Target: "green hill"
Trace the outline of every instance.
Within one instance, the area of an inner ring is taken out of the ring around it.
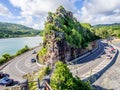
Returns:
[[[32,36],[38,35],[40,32],[39,30],[36,30],[32,28],[27,27],[23,25],[18,24],[8,23],[0,22],[0,38],[4,38],[15,37],[19,37]]]
[[[120,39],[120,23],[116,23],[112,24],[102,24],[94,25],[93,27],[95,34],[101,38],[105,38],[112,37],[112,36],[119,37]]]

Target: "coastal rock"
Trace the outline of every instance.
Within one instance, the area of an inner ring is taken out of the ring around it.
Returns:
[[[47,65],[47,63],[51,63],[53,64],[59,60],[64,61],[62,62],[70,61],[78,57],[82,54],[90,50],[95,47],[93,47],[87,48],[87,47],[83,49],[82,46],[85,44],[83,44],[85,41],[86,40],[81,37],[83,35],[79,34],[81,33],[87,38],[87,33],[90,33],[86,31],[86,29],[84,30],[78,21],[73,17],[73,13],[69,11],[66,11],[61,5],[56,11],[55,13],[49,13],[48,18],[47,16],[47,21],[45,25],[50,27],[47,27],[47,31],[46,28],[44,34],[43,49],[44,47],[47,51],[43,56],[39,55],[39,59],[44,61]],[[39,51],[42,53],[43,53],[43,51]],[[86,35],[84,35],[85,33]],[[83,39],[84,41],[82,41]]]
[[[56,10],[56,14],[60,14],[67,15],[67,13],[65,9],[61,6]]]
[[[53,20],[53,17],[50,15],[48,17],[47,15],[47,20],[50,24]]]
[[[68,17],[72,19],[73,17],[73,13],[69,11],[68,10],[67,15]]]
[[[54,25],[59,28],[61,28],[61,24],[56,18],[54,21]]]

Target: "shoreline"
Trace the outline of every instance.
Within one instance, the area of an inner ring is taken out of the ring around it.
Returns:
[[[27,36],[25,37],[16,37],[4,38],[0,38],[0,40],[6,39],[10,39],[19,38],[34,38],[38,37],[43,38],[42,36],[33,36],[29,37],[31,36]]]
[[[0,56],[1,58],[3,54],[7,53],[12,55],[16,53],[17,51],[21,49],[26,45],[30,48],[33,48],[41,44],[39,43],[42,43],[43,39],[43,37],[38,36],[40,37],[37,36],[35,37],[23,37],[19,38],[21,37],[17,38],[1,38],[0,41],[0,48],[1,46],[0,51]]]
[[[12,56],[16,54],[19,50],[23,49],[26,45],[25,46],[17,51],[16,52],[15,54],[5,53],[0,56],[0,60],[2,57],[2,55],[7,54],[11,55]],[[37,46],[31,47],[28,48],[31,49],[27,51],[29,51],[34,49],[40,46],[38,44]]]

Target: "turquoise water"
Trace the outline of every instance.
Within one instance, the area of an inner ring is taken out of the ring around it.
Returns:
[[[28,45],[30,47],[34,47],[39,45],[42,41],[42,37],[27,37],[23,38],[14,38],[0,39],[0,58],[1,56],[2,55],[6,53],[13,54],[14,54],[19,50],[25,46],[26,45]]]

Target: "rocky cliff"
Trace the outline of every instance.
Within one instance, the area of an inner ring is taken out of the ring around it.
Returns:
[[[55,11],[57,12],[53,13],[49,12],[45,24],[44,34],[43,47],[39,53],[39,59],[40,63],[54,63],[59,60],[63,61],[64,62],[69,61],[79,56],[83,53],[84,53],[89,50],[93,48],[90,44],[89,47],[90,48],[86,48],[88,45],[88,43],[94,40],[95,40],[95,36],[91,31],[84,27],[73,17],[73,13],[69,11],[67,11],[61,6]]]

